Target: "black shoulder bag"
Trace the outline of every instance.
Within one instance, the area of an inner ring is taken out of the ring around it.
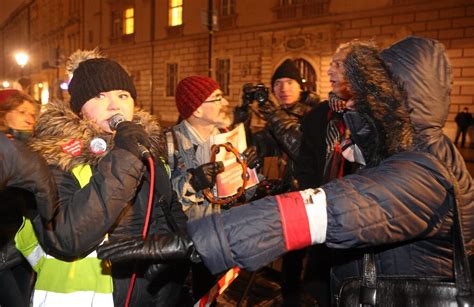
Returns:
[[[457,306],[474,306],[474,300],[468,256],[466,254],[460,214],[458,208],[458,199],[459,191],[456,178],[453,182],[454,190],[449,191],[454,194],[453,217],[453,261],[455,282],[444,280],[440,278],[396,276],[389,276],[377,277],[375,261],[373,252],[364,254],[363,265],[363,276],[358,278],[351,278],[344,281],[340,289],[338,297],[338,306],[419,306],[434,307]]]

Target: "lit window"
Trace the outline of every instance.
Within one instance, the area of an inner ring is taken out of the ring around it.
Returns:
[[[124,28],[123,26],[125,36],[126,35],[135,33],[134,32],[134,8],[129,8],[125,10],[124,15]]]
[[[182,24],[183,1],[184,0],[170,0],[169,3],[169,26],[177,26]]]

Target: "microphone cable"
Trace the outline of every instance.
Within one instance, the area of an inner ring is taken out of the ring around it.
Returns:
[[[150,155],[149,157],[148,155],[147,160],[150,171],[150,181],[149,196],[144,226],[142,232],[142,239],[145,240],[147,236],[151,214],[153,206],[154,186],[155,179],[155,175],[154,162]],[[136,279],[136,272],[134,272],[131,278],[127,295],[125,305],[125,307],[129,307],[134,286]]]

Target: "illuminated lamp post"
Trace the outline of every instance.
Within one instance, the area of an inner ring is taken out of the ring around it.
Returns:
[[[24,76],[23,71],[24,73],[24,68],[27,63],[29,59],[29,55],[24,52],[17,52],[15,55],[15,59],[18,65],[20,66],[21,70],[21,77],[23,77]]]

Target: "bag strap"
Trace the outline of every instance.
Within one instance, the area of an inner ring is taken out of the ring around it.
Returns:
[[[165,132],[165,134],[167,142],[168,164],[169,165],[171,170],[174,170],[176,166],[175,155],[175,151],[177,147],[177,140],[173,129],[171,127],[169,130]]]
[[[451,177],[452,187],[447,190],[452,195],[454,200],[453,205],[453,256],[454,275],[457,291],[457,299],[459,306],[472,306],[474,303],[474,297],[472,287],[472,282],[469,264],[469,260],[465,250],[464,236],[462,230],[461,216],[459,210],[459,196],[460,194],[458,182],[456,178],[448,168],[447,170]],[[363,273],[359,296],[359,303],[363,305],[376,306],[376,283],[377,275],[376,270],[375,257],[373,253],[365,253],[363,259]]]
[[[453,184],[452,193],[454,197],[453,211],[454,219],[453,223],[454,231],[453,229],[454,259],[454,270],[456,286],[458,291],[457,296],[458,306],[470,306],[474,305],[474,295],[472,285],[472,276],[470,271],[469,260],[466,252],[464,236],[462,229],[462,220],[459,207],[460,201],[459,196],[460,194],[458,182],[450,170],[449,171]]]

